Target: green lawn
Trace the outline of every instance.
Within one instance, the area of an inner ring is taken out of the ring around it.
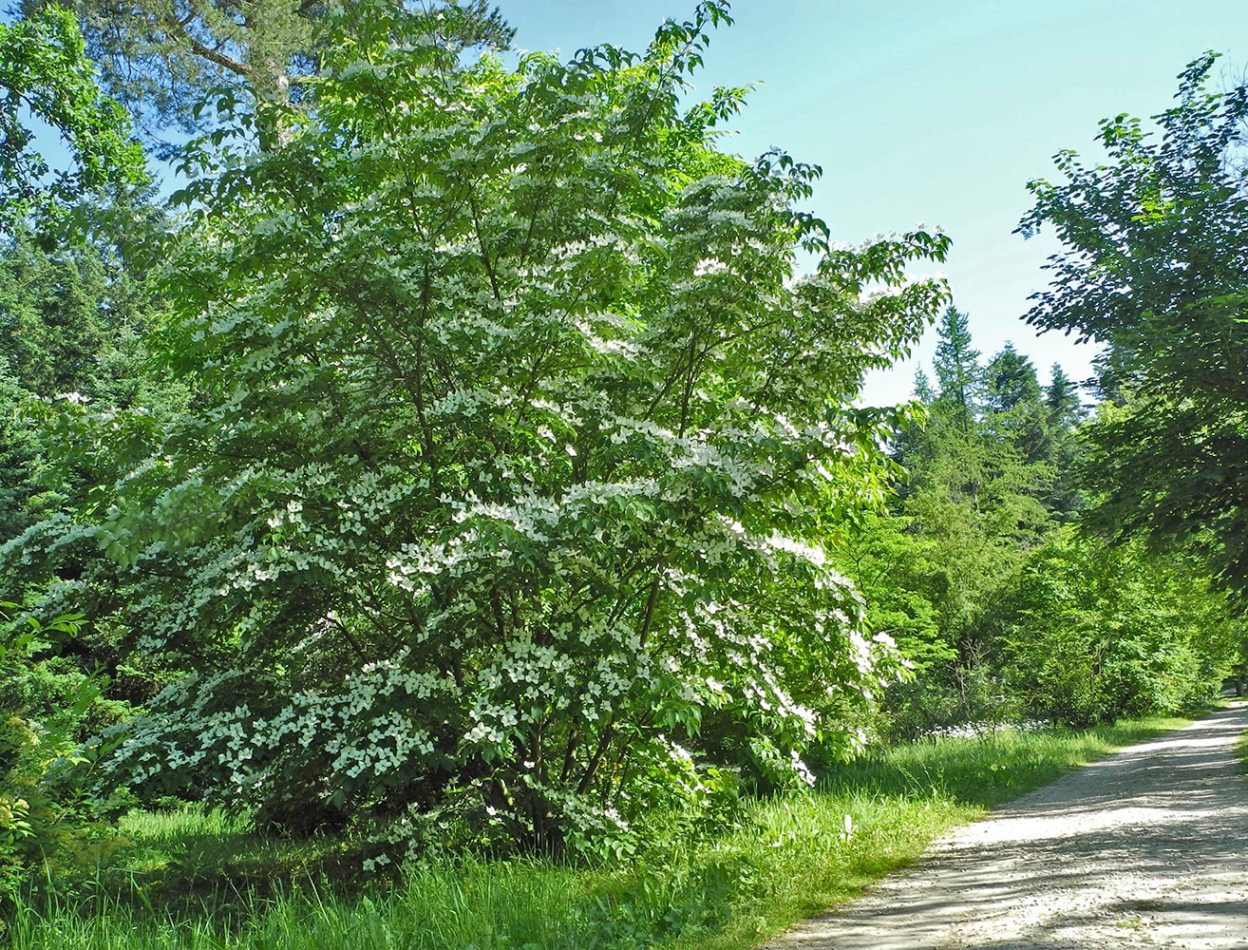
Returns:
[[[748,948],[793,922],[860,893],[869,882],[915,859],[937,835],[1080,764],[1184,724],[1184,719],[1149,719],[1081,732],[1048,730],[975,739],[943,739],[881,750],[850,766],[816,792],[751,803],[741,826],[707,842],[658,846],[629,864],[596,869],[574,868],[534,860],[434,862],[411,868],[398,880],[365,876],[350,845],[332,839],[295,843],[250,835],[242,822],[199,811],[129,815],[120,829],[134,843],[113,855],[107,867],[44,906],[21,906],[10,928],[13,947],[133,950],[152,948],[476,948],[480,950],[587,947]]]

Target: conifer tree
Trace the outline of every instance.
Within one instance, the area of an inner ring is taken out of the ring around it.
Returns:
[[[953,421],[964,429],[968,429],[975,417],[982,381],[982,370],[979,363],[980,353],[973,348],[967,314],[950,305],[937,323],[938,342],[933,365],[940,400],[954,408]]]
[[[1028,358],[1017,351],[1012,343],[1007,342],[1003,348],[989,363],[985,372],[985,398],[988,408],[995,412],[1007,412],[1022,404],[1040,401],[1041,391],[1034,366]]]
[[[985,370],[984,402],[986,424],[998,437],[1011,443],[1027,463],[1046,463],[1050,461],[1052,448],[1046,407],[1035,369],[1030,360],[1007,342],[1002,350],[992,358]]]
[[[1067,376],[1060,363],[1055,362],[1052,367],[1050,384],[1045,390],[1045,400],[1050,412],[1050,422],[1054,427],[1069,428],[1081,421],[1087,414],[1079,393],[1077,384]]]

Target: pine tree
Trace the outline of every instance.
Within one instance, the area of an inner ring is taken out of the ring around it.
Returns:
[[[32,522],[32,501],[39,491],[35,476],[41,452],[38,431],[21,409],[28,396],[9,371],[7,361],[0,357],[0,543],[15,536]]]
[[[1034,366],[1028,358],[1016,350],[1011,342],[993,357],[985,370],[985,424],[993,437],[1010,443],[1016,448],[1025,462],[1043,464],[1051,462],[1052,449],[1047,410]]]
[[[154,321],[156,311],[150,287],[133,273],[116,246],[100,233],[96,242],[78,241],[56,245],[47,233],[26,228],[0,245],[0,509],[0,544],[29,524],[35,514],[55,509],[80,490],[89,489],[100,476],[99,466],[113,464],[103,456],[67,458],[80,448],[50,428],[80,413],[106,413],[121,409],[140,409],[149,422],[176,412],[184,400],[181,387],[151,365],[144,340],[144,328]]]
[[[916,371],[913,386],[913,390],[914,398],[925,405],[929,404],[934,400],[936,395],[930,380],[924,369],[920,368]]]
[[[49,398],[66,392],[89,390],[94,363],[107,347],[110,289],[101,257],[90,247],[70,247],[49,252],[42,249],[32,235],[20,235],[0,262],[0,346],[18,383],[30,393]]]
[[[1047,413],[1051,444],[1050,456],[1056,473],[1050,493],[1044,500],[1059,520],[1072,520],[1087,506],[1087,499],[1081,486],[1077,468],[1080,446],[1074,431],[1086,417],[1087,411],[1080,396],[1078,384],[1069,378],[1059,363],[1054,363],[1051,372],[1051,382],[1045,390],[1044,402]]]

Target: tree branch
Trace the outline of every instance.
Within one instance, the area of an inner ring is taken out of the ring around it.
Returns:
[[[189,21],[180,20],[171,13],[161,18],[161,23],[167,31],[186,43],[194,54],[215,64],[226,70],[249,80],[253,78],[253,71],[243,63],[208,46],[194,36],[187,28]]]

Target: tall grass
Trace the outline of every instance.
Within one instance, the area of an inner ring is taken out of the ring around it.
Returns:
[[[355,950],[366,948],[513,950],[597,947],[746,948],[798,919],[855,896],[871,881],[914,860],[940,833],[1085,762],[1185,723],[1156,719],[1079,732],[1052,730],[923,742],[879,751],[841,770],[816,792],[753,802],[740,825],[702,843],[673,843],[627,863],[593,870],[534,860],[429,862],[409,868],[391,885],[333,889],[323,884],[325,863],[343,855],[341,842],[289,843],[250,835],[242,822],[211,812],[131,815],[121,826],[147,864],[129,867],[128,886],[102,879],[87,902],[56,897],[20,907],[8,933],[14,948],[82,948],[86,950],[142,950],[200,948]],[[180,887],[184,901],[168,899]]]

